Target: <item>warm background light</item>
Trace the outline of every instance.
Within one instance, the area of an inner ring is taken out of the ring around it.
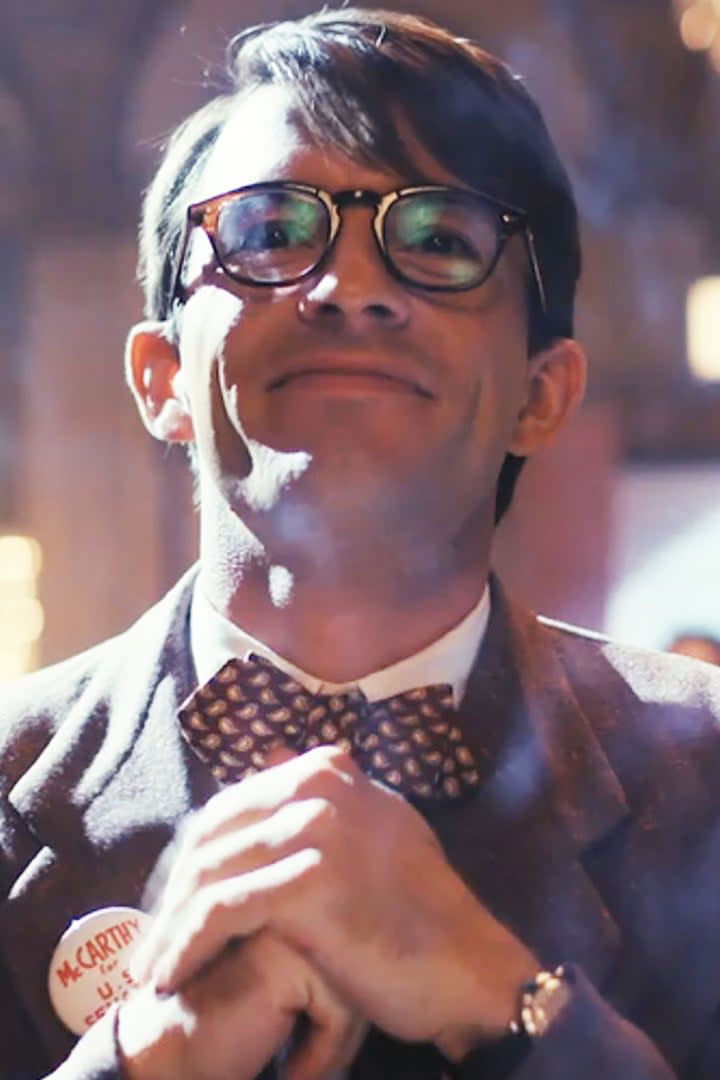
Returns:
[[[720,31],[716,34],[712,44],[708,51],[708,56],[713,67],[720,75]]]
[[[720,0],[674,0],[680,35],[685,46],[692,51],[707,51],[711,64],[720,72]]]
[[[18,535],[0,535],[0,682],[31,671],[37,664],[37,650],[44,624],[44,612],[37,595],[38,578],[42,565],[42,554],[38,542],[30,537]]]
[[[707,381],[720,381],[720,276],[712,276],[700,279],[693,284],[688,291],[687,302],[687,339],[688,361],[691,370],[697,377]]]
[[[694,4],[683,12],[680,22],[680,30],[683,42],[688,49],[698,51],[709,49],[715,38],[717,31],[717,17],[712,9],[703,4]]]

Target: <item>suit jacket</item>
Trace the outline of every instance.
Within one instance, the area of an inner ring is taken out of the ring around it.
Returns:
[[[720,1077],[720,731],[720,671],[693,661],[614,645],[597,636],[539,619],[510,602],[494,581],[491,619],[461,706],[462,728],[484,776],[478,791],[465,803],[423,808],[449,859],[486,906],[533,949],[545,967],[571,963],[577,982],[571,1006],[514,1074],[515,1080],[607,1080],[669,1080]],[[215,781],[181,738],[175,712],[196,683],[188,644],[188,618],[194,571],[127,632],[73,659],[20,680],[0,696],[0,1076],[6,1080],[35,1080],[57,1068],[57,1080],[118,1076],[109,1025],[102,1021],[77,1043],[54,1015],[47,992],[48,961],[70,920],[116,903],[139,907],[148,875],[179,819],[215,791]],[[353,1076],[384,1077],[438,1075],[428,1055],[403,1058],[404,1049],[376,1035],[362,1053]]]

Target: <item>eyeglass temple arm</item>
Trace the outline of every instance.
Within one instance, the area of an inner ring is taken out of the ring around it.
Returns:
[[[195,220],[193,208],[188,209],[181,238],[174,261],[169,298],[169,302],[171,309],[175,299],[185,300],[185,289],[182,283],[182,273],[191,233],[193,225],[200,224],[200,221]]]
[[[528,254],[539,295],[543,313],[547,315],[547,299],[543,279],[538,260],[536,250],[533,232],[530,225],[526,224],[523,230]]]

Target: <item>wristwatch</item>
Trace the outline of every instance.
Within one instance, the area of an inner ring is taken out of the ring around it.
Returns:
[[[447,1074],[454,1080],[476,1080],[484,1076],[492,1076],[494,1080],[503,1080],[513,1072],[529,1054],[535,1040],[540,1039],[550,1030],[570,1002],[574,981],[571,970],[561,966],[551,972],[543,970],[521,988],[518,1018],[512,1021],[507,1035],[491,1043],[480,1044]]]
[[[572,991],[572,980],[564,967],[560,966],[552,972],[542,971],[532,980],[523,986],[520,1002],[520,1014],[519,1021],[514,1021],[511,1027],[523,1031],[532,1038],[543,1037],[570,1002]]]

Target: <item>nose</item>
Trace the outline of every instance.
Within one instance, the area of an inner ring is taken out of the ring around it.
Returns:
[[[345,213],[345,219],[330,256],[319,272],[311,277],[303,289],[298,302],[298,312],[302,321],[333,329],[340,329],[359,334],[372,330],[398,328],[406,325],[409,315],[410,297],[402,283],[394,278],[384,263],[370,226],[369,214],[366,209],[357,208]]]

